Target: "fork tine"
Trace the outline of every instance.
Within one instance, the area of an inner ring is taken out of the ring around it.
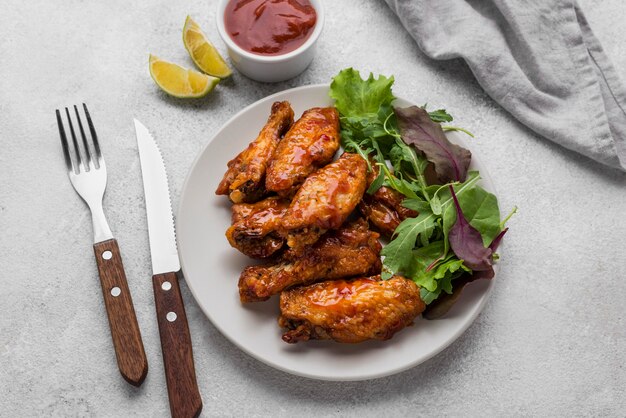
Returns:
[[[63,123],[60,112],[57,108],[56,115],[60,136],[66,165],[69,172],[74,172],[73,162],[70,156],[68,143],[64,128]]]
[[[69,125],[76,156],[77,160],[78,167],[78,171],[84,171],[84,167],[81,156],[80,148],[76,137],[71,118],[68,108],[66,106],[65,110]]]
[[[92,157],[91,159],[91,154],[87,139],[84,131],[79,113],[75,104],[73,107],[74,107],[79,129],[81,135],[84,148],[86,156],[87,164],[87,166],[91,167]]]
[[[99,165],[101,164],[103,158],[101,153],[99,144],[96,132],[90,116],[89,112],[85,103],[83,103],[83,108],[86,116],[94,147],[96,155],[97,160]]]

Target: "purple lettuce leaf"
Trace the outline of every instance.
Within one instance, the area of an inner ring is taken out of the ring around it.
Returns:
[[[472,276],[470,281],[473,281],[483,279],[491,279],[495,276],[495,272],[492,265],[491,267],[490,265],[489,269],[481,271],[477,271],[473,272]]]
[[[448,237],[450,243],[450,247],[459,259],[463,260],[465,265],[474,271],[482,271],[491,269],[493,262],[492,256],[493,252],[491,248],[484,247],[482,237],[479,231],[474,228],[467,220],[464,215],[452,186],[449,186],[454,202],[456,208],[457,220],[450,230]]]
[[[438,179],[442,184],[454,181],[465,181],[471,158],[471,151],[451,143],[446,137],[440,124],[432,121],[427,111],[415,105],[407,108],[394,108],[401,136],[405,143],[412,145],[423,154],[434,166]]]
[[[505,228],[495,237],[489,246],[489,247],[494,253],[496,251],[503,237],[506,233],[508,230],[508,228]]]

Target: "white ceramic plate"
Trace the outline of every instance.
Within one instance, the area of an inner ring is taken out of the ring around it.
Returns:
[[[494,280],[482,280],[473,283],[465,289],[461,298],[445,318],[431,321],[418,318],[413,326],[406,328],[387,341],[375,341],[351,345],[325,341],[314,341],[289,345],[281,340],[281,330],[276,323],[279,312],[277,296],[265,302],[242,305],[239,300],[237,283],[242,268],[255,262],[229,246],[224,234],[230,223],[230,203],[225,196],[216,196],[214,192],[226,169],[226,164],[255,138],[267,119],[273,101],[289,100],[297,117],[310,107],[333,105],[328,93],[329,85],[316,85],[290,89],[265,98],[247,107],[230,119],[207,144],[192,165],[183,188],[177,220],[178,247],[184,276],[198,304],[215,326],[233,343],[250,355],[265,363],[283,371],[311,378],[342,381],[371,379],[400,372],[427,360],[448,346],[466,330],[481,310],[493,285]],[[479,170],[483,179],[481,185],[493,192],[493,184],[474,152],[471,168]],[[471,149],[459,135],[450,135],[451,140]],[[406,106],[413,104],[399,98],[395,104]]]

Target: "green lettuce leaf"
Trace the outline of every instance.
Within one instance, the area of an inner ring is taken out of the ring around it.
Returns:
[[[387,78],[381,74],[376,80],[371,72],[367,80],[361,78],[359,71],[349,68],[341,71],[338,75],[334,77],[330,87],[330,95],[335,101],[335,106],[343,117],[361,117],[368,114],[377,114],[382,106],[386,106],[390,107],[392,102],[395,98],[391,90],[394,80],[393,76]]]
[[[424,247],[419,248],[413,251],[414,255],[413,264],[406,275],[421,287],[421,294],[422,300],[427,304],[438,298],[442,291],[450,294],[453,290],[452,281],[460,276],[465,272],[471,271],[454,254],[450,254],[444,258],[441,257],[444,246],[443,240],[439,240],[431,243]]]
[[[453,117],[444,109],[439,109],[428,113],[432,121],[438,123],[449,122],[453,121]]]

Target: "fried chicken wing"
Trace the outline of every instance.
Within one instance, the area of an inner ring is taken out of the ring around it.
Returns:
[[[277,264],[271,265],[247,267],[240,276],[239,285],[240,298],[242,302],[250,302],[266,300],[272,295],[276,294],[287,288],[295,285],[308,284],[324,279],[333,279],[368,274],[378,274],[381,270],[381,263],[379,255],[382,246],[378,241],[379,234],[369,231],[367,221],[359,219],[339,229],[327,233],[314,244],[305,248],[301,255],[296,254],[292,249],[285,252]]]
[[[372,195],[365,193],[359,205],[359,210],[375,229],[381,232],[383,236],[390,238],[399,224],[405,219],[418,216],[417,212],[401,205],[405,197],[399,192],[389,187],[382,186]],[[367,187],[375,180],[378,175],[378,166],[372,165],[374,169],[368,173],[367,182]]]
[[[287,243],[290,248],[301,249],[306,245],[314,243],[326,230],[339,228],[354,209],[362,197],[366,187],[367,164],[363,158],[356,154],[344,153],[338,160],[320,169],[308,177],[296,194],[282,221],[282,232],[287,238]]]
[[[407,326],[426,308],[420,297],[420,289],[414,282],[403,277],[396,276],[386,281],[381,281],[379,276],[369,278],[329,281],[283,291],[280,298],[281,315],[279,319],[279,325],[287,329],[282,338],[286,343],[294,343],[315,339],[330,339],[343,343],[357,343],[371,339],[384,340],[391,338],[395,333]]]
[[[339,128],[339,118],[338,111],[333,107],[313,108],[304,112],[301,118],[297,120],[278,145],[267,169],[267,174],[265,182],[267,190],[275,192],[282,196],[291,196],[312,172],[330,162],[338,149],[340,141]]]
[[[293,124],[293,111],[288,101],[273,103],[271,113],[266,124],[262,129],[256,139],[244,150],[232,160],[228,162],[228,168],[216,191],[217,195],[228,195],[234,203],[259,201],[265,193],[265,181],[267,166],[283,136]]]
[[[232,205],[232,226],[226,231],[226,236],[230,244],[244,254],[254,258],[266,258],[272,256],[283,247],[285,240],[276,232],[279,227],[281,219],[290,203],[288,200],[284,200],[278,197],[271,197],[253,204],[241,203]]]

